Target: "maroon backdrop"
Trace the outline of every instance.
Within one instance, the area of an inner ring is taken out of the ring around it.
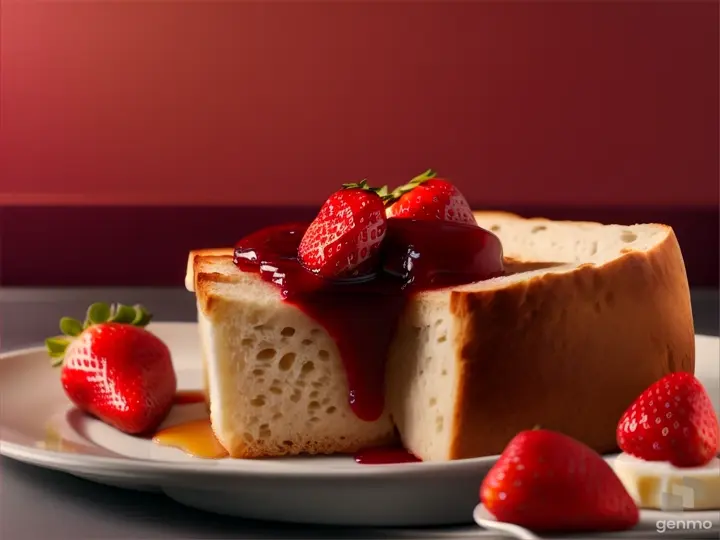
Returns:
[[[714,2],[138,2],[30,2],[3,0],[0,22],[0,212],[0,281],[4,284],[179,284],[187,248],[231,242],[247,230],[295,213],[307,217],[340,182],[368,177],[375,182],[397,184],[430,166],[453,178],[476,207],[518,208],[528,214],[622,222],[665,221],[677,228],[694,284],[717,284],[718,124],[718,4]]]
[[[470,199],[490,205],[715,205],[718,191],[718,6],[716,2],[533,1],[529,2],[261,2],[257,1],[29,2],[3,1],[0,70],[3,112],[0,140],[3,164],[0,204],[161,204],[316,205],[340,182],[362,178],[397,184],[430,166],[453,178]]]

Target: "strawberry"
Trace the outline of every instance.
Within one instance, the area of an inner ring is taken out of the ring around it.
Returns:
[[[448,180],[437,178],[434,171],[428,170],[405,185],[397,188],[392,193],[385,197],[385,202],[388,207],[387,212],[388,217],[422,220],[435,220],[477,225],[469,204],[460,191]]]
[[[618,531],[634,527],[640,518],[638,508],[612,469],[601,456],[585,445],[565,435],[547,430],[536,429],[521,432],[512,439],[485,478],[480,489],[480,498],[486,509],[499,521],[515,524],[535,531]]]
[[[718,420],[710,398],[700,382],[691,373],[677,372],[668,375],[653,384],[643,392],[621,417],[617,429],[617,445],[626,453],[647,461],[666,461],[677,467],[701,466],[709,462],[718,452],[719,427]]]
[[[305,268],[324,278],[349,278],[371,273],[378,263],[379,249],[387,229],[384,204],[382,196],[386,194],[386,188],[371,188],[364,180],[359,183],[351,184],[344,184],[342,189],[331,195],[322,206],[317,216],[308,227],[298,247],[298,258]]]
[[[150,321],[151,315],[141,306],[132,307],[119,304],[111,306],[97,302],[88,309],[85,323],[65,316],[60,320],[60,328],[64,335],[46,339],[46,346],[55,366],[62,366],[61,379],[66,395],[81,410],[126,433],[141,434],[154,430],[164,420],[172,406],[177,384],[169,350],[161,340],[144,328]]]

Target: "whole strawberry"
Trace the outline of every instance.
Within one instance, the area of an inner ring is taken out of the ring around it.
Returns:
[[[154,430],[166,417],[172,406],[177,384],[169,349],[158,337],[144,329],[152,317],[142,306],[131,307],[119,304],[111,306],[100,302],[89,307],[85,323],[66,317],[61,319],[60,328],[64,335],[46,339],[46,346],[55,366],[62,366],[61,379],[67,397],[81,410],[126,433],[141,434]]]
[[[482,483],[480,490],[480,498],[486,509],[499,521],[515,524],[535,531],[619,531],[634,527],[640,518],[638,508],[612,469],[601,456],[585,445],[565,435],[547,430],[536,429],[519,433],[507,446]]]
[[[677,467],[691,467],[704,465],[714,458],[718,451],[719,428],[718,419],[709,396],[699,381],[692,374],[680,372],[667,375],[646,389],[621,417],[617,429],[617,445],[626,453],[647,461],[666,461]]]
[[[389,195],[385,197],[385,201],[388,206],[387,213],[388,217],[422,220],[448,221],[473,225],[477,224],[469,204],[460,191],[448,180],[436,178],[436,172],[428,170],[405,185],[396,189]]]
[[[364,180],[359,183],[343,185],[343,189],[330,196],[322,206],[317,216],[307,229],[299,245],[298,258],[305,268],[324,278],[350,278],[372,273],[378,264],[379,248],[386,233],[387,227],[384,204],[381,196],[385,194],[385,188],[370,188]]]

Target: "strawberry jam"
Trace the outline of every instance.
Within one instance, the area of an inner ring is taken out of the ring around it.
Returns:
[[[421,461],[412,453],[401,447],[377,447],[375,448],[368,448],[360,451],[355,454],[354,459],[358,464],[367,465],[376,465],[406,463],[417,463]]]
[[[384,410],[384,375],[387,352],[398,320],[409,296],[420,291],[479,281],[502,275],[503,269],[501,243],[495,235],[477,226],[446,222],[390,218],[387,222],[388,230],[381,249],[381,259],[376,273],[348,280],[331,280],[323,279],[308,271],[297,260],[297,248],[308,225],[298,223],[275,226],[260,230],[240,240],[235,246],[234,263],[243,271],[258,272],[262,278],[278,287],[284,300],[295,305],[325,328],[335,341],[343,361],[350,390],[349,401],[351,408],[361,420],[376,421]]]

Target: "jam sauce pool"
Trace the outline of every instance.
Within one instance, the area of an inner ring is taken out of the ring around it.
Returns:
[[[280,290],[284,300],[295,305],[321,325],[335,341],[342,358],[349,387],[349,403],[356,416],[365,421],[375,421],[382,415],[384,408],[384,375],[387,352],[398,321],[409,296],[416,292],[489,279],[503,274],[502,247],[498,238],[490,232],[476,226],[446,222],[390,218],[387,223],[387,231],[381,250],[377,273],[340,282],[322,279],[304,268],[297,259],[297,249],[308,224],[294,223],[262,229],[240,240],[234,249],[234,263],[243,271],[258,272],[263,279],[276,285]]]
[[[358,464],[367,465],[374,465],[421,462],[422,461],[410,452],[401,447],[373,447],[361,451],[355,454],[354,459]]]

